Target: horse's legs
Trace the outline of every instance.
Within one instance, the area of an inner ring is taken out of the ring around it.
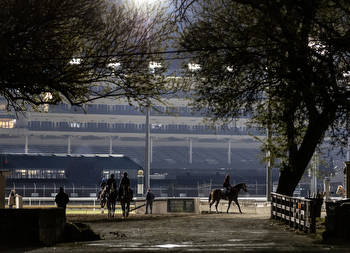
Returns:
[[[115,204],[113,201],[111,204],[111,217],[113,218],[114,217],[115,209]]]
[[[216,210],[216,213],[219,213],[217,208],[220,201],[220,200],[219,198],[216,202],[215,206]]]
[[[127,202],[126,213],[126,217],[128,217],[130,208],[130,202]]]
[[[238,199],[236,198],[232,200],[236,203],[236,204],[238,207],[240,213],[242,214],[242,212],[240,206],[238,202]]]
[[[110,205],[108,201],[107,202],[107,216],[109,219],[110,215]]]
[[[214,204],[215,200],[211,200],[211,202],[209,204],[209,212],[211,212],[211,206]]]
[[[229,198],[228,203],[227,214],[229,211],[229,210],[232,200],[230,199]]]
[[[125,202],[123,201],[121,201],[122,213],[123,217],[125,217]]]
[[[108,218],[112,218],[112,204],[109,200],[107,203],[108,213]]]

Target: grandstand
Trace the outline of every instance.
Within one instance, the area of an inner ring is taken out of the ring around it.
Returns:
[[[200,114],[192,111],[185,100],[179,99],[172,99],[167,101],[167,105],[157,105],[155,110],[151,110],[151,188],[162,188],[165,195],[167,191],[180,194],[182,190],[177,191],[169,188],[183,189],[192,187],[192,193],[188,189],[187,195],[195,194],[194,190],[200,184],[210,183],[219,186],[223,180],[225,173],[231,173],[233,182],[244,182],[254,184],[265,184],[265,165],[260,162],[259,143],[250,135],[246,126],[247,117],[242,117],[224,126],[210,126],[205,124]],[[86,112],[78,108],[65,104],[47,107],[47,112],[40,113],[32,111],[17,115],[7,112],[4,105],[6,101],[1,101],[0,112],[0,152],[4,157],[8,154],[14,153],[29,154],[46,154],[79,155],[83,154],[106,155],[122,154],[144,168],[145,148],[145,115],[142,109],[136,107],[123,100],[101,99],[85,107]],[[67,178],[64,184],[85,187],[97,187],[103,174],[88,180],[82,177],[80,183]],[[7,179],[8,188],[12,186],[14,182],[21,185],[27,182],[24,177],[19,180]],[[260,133],[256,128],[254,134]],[[25,168],[30,171],[36,168]],[[263,186],[260,194],[264,194]],[[48,185],[50,180],[44,180]],[[134,177],[136,186],[136,173]]]

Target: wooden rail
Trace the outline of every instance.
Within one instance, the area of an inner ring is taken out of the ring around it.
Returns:
[[[293,197],[275,193],[271,193],[271,218],[285,222],[289,226],[302,231],[312,233],[316,232],[316,219],[314,209],[314,205],[312,200],[303,198]]]

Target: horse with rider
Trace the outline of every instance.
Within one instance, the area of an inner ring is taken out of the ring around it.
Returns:
[[[115,209],[116,202],[120,200],[123,212],[123,217],[127,217],[129,213],[130,207],[130,202],[133,197],[133,193],[130,187],[130,180],[126,171],[123,175],[118,188],[114,174],[111,174],[107,181],[104,179],[101,183],[101,190],[99,194],[99,199],[101,204],[102,214],[103,212],[103,208],[107,203],[108,213],[108,217],[110,218],[114,217]]]
[[[133,197],[133,192],[131,188],[130,187],[130,180],[128,177],[128,176],[127,172],[124,172],[123,176],[120,182],[119,189],[119,200],[121,204],[123,217],[125,218],[128,217],[130,209],[130,203]]]
[[[109,218],[114,217],[116,200],[118,195],[116,182],[114,174],[111,174],[107,181],[103,179],[100,186],[101,186],[101,190],[99,194],[99,196],[101,207],[102,212],[103,214],[104,207],[107,203],[108,215]]]
[[[242,213],[240,206],[238,202],[238,195],[241,190],[245,192],[247,192],[247,187],[245,183],[241,183],[234,186],[231,186],[230,181],[230,176],[228,173],[225,177],[223,185],[224,189],[224,190],[219,189],[215,189],[210,192],[209,197],[209,210],[211,210],[211,206],[216,202],[215,206],[216,210],[217,214],[218,213],[218,209],[217,208],[219,203],[221,199],[228,200],[228,203],[227,214],[233,200],[236,204],[238,208],[240,213]]]

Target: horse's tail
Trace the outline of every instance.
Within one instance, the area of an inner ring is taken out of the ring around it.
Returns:
[[[208,202],[210,203],[211,202],[212,192],[210,192],[209,195]]]

